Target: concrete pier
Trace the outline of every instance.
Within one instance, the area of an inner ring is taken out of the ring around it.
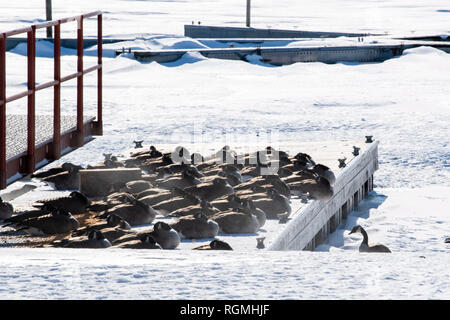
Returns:
[[[373,187],[373,175],[378,167],[378,140],[368,144],[363,140],[356,141],[320,141],[312,142],[270,143],[272,147],[285,151],[294,156],[298,152],[304,152],[310,154],[315,161],[326,165],[332,169],[336,176],[336,182],[333,186],[334,196],[327,201],[311,200],[304,204],[299,198],[291,197],[292,214],[284,225],[276,219],[268,219],[263,227],[255,234],[227,234],[219,233],[217,238],[227,242],[236,251],[275,250],[312,250],[327,239],[329,233],[333,232],[338,226],[368,193]],[[0,232],[0,246],[19,246],[30,245],[41,240],[38,238],[32,238],[22,235],[2,237]],[[191,152],[199,152],[206,156],[215,152],[222,146],[207,144],[182,144]],[[182,240],[179,247],[180,250],[189,250],[200,245],[209,243],[212,239],[202,239],[198,240]],[[15,208],[25,209],[30,208],[36,199],[23,196],[11,201]],[[261,150],[267,145],[231,145],[232,149],[239,153]],[[44,191],[39,188],[35,191],[40,191],[41,197],[51,198],[61,195],[57,191],[49,190]],[[159,150],[170,151],[179,145],[156,145]],[[132,152],[143,150],[142,148],[125,150],[119,158],[125,158]],[[265,237],[264,243],[265,249],[256,248],[257,238]],[[171,222],[174,218],[158,216],[153,223],[160,221]],[[340,169],[338,159],[346,158],[346,166]],[[132,228],[136,230],[147,230],[151,225],[144,225]],[[360,154],[355,156],[353,152],[353,146],[360,147]],[[148,149],[148,144],[143,149]],[[2,230],[6,233],[10,230]],[[21,181],[26,184],[26,180]]]
[[[343,37],[364,37],[372,34],[362,33],[329,32],[292,30],[272,29],[262,29],[247,27],[235,27],[217,26],[195,25],[184,25],[184,34],[186,37],[197,38],[330,38]]]
[[[277,219],[268,219],[262,229],[255,234],[220,234],[216,237],[227,242],[237,251],[248,250],[261,250],[256,247],[257,238],[264,237],[265,250],[312,250],[326,240],[331,232],[335,231],[338,226],[358,204],[373,188],[373,176],[378,167],[378,140],[371,143],[361,141],[328,141],[270,144],[276,149],[280,149],[294,155],[299,152],[308,153],[317,163],[321,163],[329,167],[336,174],[336,182],[333,186],[334,196],[326,201],[310,200],[306,203],[302,203],[301,199],[295,197],[291,198],[292,213],[286,224],[280,224]],[[210,145],[198,145],[182,144],[191,152],[199,152],[204,155],[217,152],[217,145],[214,150]],[[212,239],[203,239],[195,241],[183,240],[180,245],[180,249],[190,249],[203,244],[209,243]],[[258,150],[262,150],[265,146],[248,146],[230,145],[232,149],[239,153]],[[164,151],[172,150],[179,145],[156,145]],[[339,160],[346,157],[346,166],[339,169]],[[359,155],[355,156],[353,152],[353,146],[361,147]],[[170,222],[171,218],[158,217],[154,222],[161,221]],[[143,149],[130,149],[124,155],[137,151]],[[142,227],[143,230],[149,227]],[[148,149],[148,145],[143,148]]]
[[[379,44],[365,45],[321,47],[262,47],[240,48],[200,49],[157,50],[136,50],[131,52],[137,60],[145,62],[155,61],[161,63],[172,62],[181,58],[185,53],[192,52],[197,52],[206,57],[211,58],[231,60],[242,60],[246,61],[246,56],[255,54],[261,56],[261,61],[265,63],[276,65],[287,65],[299,62],[320,62],[332,64],[339,62],[357,62],[361,63],[376,62],[381,62],[402,54],[404,50],[422,46],[431,46],[437,48],[446,52],[450,52],[450,44],[438,43],[419,42],[409,43],[400,42],[397,44]],[[117,50],[116,55],[122,54],[122,50]]]

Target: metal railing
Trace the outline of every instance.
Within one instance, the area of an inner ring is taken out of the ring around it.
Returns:
[[[27,117],[27,151],[25,173],[31,173],[35,171],[36,162],[35,153],[35,130],[36,126],[35,103],[35,92],[51,87],[54,87],[54,103],[53,138],[51,146],[51,158],[55,160],[61,157],[61,83],[77,78],[77,126],[75,147],[84,145],[83,101],[83,78],[85,74],[97,70],[97,112],[96,135],[102,135],[102,14],[100,10],[86,14],[37,24],[7,32],[0,33],[0,190],[7,186],[7,175],[8,169],[6,155],[6,107],[7,103],[26,97],[28,102]],[[8,97],[6,93],[6,41],[8,37],[23,33],[27,33],[27,90]],[[49,27],[54,27],[54,80],[36,86],[36,30]],[[61,77],[61,37],[60,32],[61,24],[77,21],[77,72]],[[83,70],[83,21],[88,18],[97,16],[97,24],[98,60],[96,65]]]

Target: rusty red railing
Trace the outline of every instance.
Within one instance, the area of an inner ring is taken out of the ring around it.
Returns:
[[[37,24],[27,27],[6,32],[0,33],[0,190],[7,186],[8,170],[8,165],[6,157],[6,107],[7,103],[26,97],[28,102],[27,115],[27,148],[26,163],[23,167],[24,173],[33,173],[36,168],[36,156],[35,133],[36,124],[35,105],[35,92],[52,87],[54,88],[54,103],[53,138],[48,156],[54,160],[59,159],[61,155],[61,84],[77,77],[77,128],[73,144],[75,148],[83,145],[86,129],[83,120],[83,76],[88,73],[97,70],[97,118],[93,132],[97,135],[102,135],[102,14],[100,10],[86,14]],[[27,33],[27,90],[7,97],[6,92],[6,39],[11,36]],[[35,62],[36,58],[36,30],[54,26],[54,80],[36,86],[35,80],[36,74]],[[73,21],[77,21],[77,72],[66,76],[61,76],[61,42],[60,25]],[[97,15],[97,27],[98,57],[97,64],[83,70],[83,20]]]

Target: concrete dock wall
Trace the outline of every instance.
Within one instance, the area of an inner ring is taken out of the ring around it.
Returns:
[[[273,29],[260,29],[248,27],[235,27],[215,26],[193,25],[184,25],[184,35],[193,38],[334,38],[343,36],[348,37],[358,37],[367,36],[370,34],[358,33],[328,32],[304,31],[291,30]]]
[[[299,62],[321,62],[325,63],[350,62],[380,62],[402,54],[405,49],[414,47],[410,45],[394,45],[386,46],[374,45],[372,46],[352,46],[330,47],[275,47],[253,48],[233,48],[211,49],[162,50],[154,51],[133,51],[135,58],[141,61],[156,61],[162,63],[175,61],[181,58],[186,52],[198,52],[208,58],[213,58],[231,60],[246,60],[246,56],[254,54],[260,55],[263,62],[275,65],[287,65]],[[115,53],[120,54],[121,50]]]
[[[367,151],[354,159],[337,175],[337,179],[334,187],[334,197],[327,201],[323,201],[313,200],[308,204],[300,209],[299,211],[284,229],[271,244],[268,250],[313,250],[327,238],[329,233],[333,232],[352,209],[356,207],[361,200],[366,196],[369,191],[373,189],[373,174],[378,168],[378,141],[374,141]]]

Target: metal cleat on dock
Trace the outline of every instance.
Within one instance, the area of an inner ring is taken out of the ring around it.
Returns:
[[[143,140],[138,140],[140,141],[133,141],[133,142],[135,145],[135,149],[138,148],[143,148],[142,144],[143,142]]]
[[[257,242],[257,248],[260,249],[264,249],[265,247],[264,243],[265,237],[260,237],[262,238],[256,238]]]
[[[373,136],[365,136],[366,140],[365,143],[372,143],[373,141]]]
[[[307,193],[301,193],[300,197],[301,199],[301,203],[308,203],[308,200],[310,195],[307,191]]]
[[[279,218],[279,223],[282,224],[283,224],[287,223],[289,215],[289,213],[284,213],[280,214],[277,214],[278,220]]]
[[[359,152],[361,148],[354,146],[353,145],[353,150],[352,154],[355,156],[358,156],[359,154]]]
[[[346,162],[346,158],[341,158],[343,159],[338,159],[339,163],[339,168],[343,168],[346,167],[345,160]]]

